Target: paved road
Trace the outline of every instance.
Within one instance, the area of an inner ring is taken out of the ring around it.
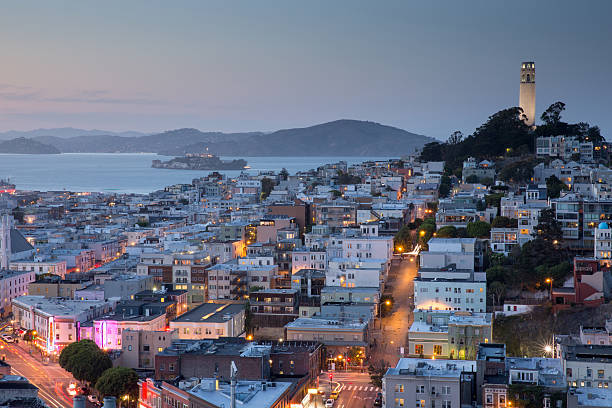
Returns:
[[[400,348],[404,347],[407,353],[407,337],[409,328],[413,321],[413,296],[414,286],[413,281],[417,274],[416,256],[411,262],[409,258],[402,261],[399,265],[392,267],[390,274],[391,279],[387,286],[391,288],[391,292],[394,300],[392,314],[382,319],[382,330],[374,334],[377,341],[377,347],[372,353],[372,362],[385,361],[391,366],[395,366],[400,357]]]
[[[335,372],[333,378],[335,389],[340,391],[339,396],[334,405],[334,408],[371,408],[377,393],[381,391],[370,383],[370,376],[366,373],[351,373]],[[324,379],[320,380],[322,385],[328,381],[327,373],[324,373]]]
[[[23,349],[19,346],[13,343],[6,343],[0,340],[0,353],[7,363],[11,365],[11,369],[12,373],[26,378],[34,385],[39,388],[39,397],[47,403],[50,408],[69,408],[73,406],[72,398],[66,392],[66,388],[69,383],[74,380],[71,374],[64,370],[55,363],[44,364],[29,354],[28,347],[24,345]]]

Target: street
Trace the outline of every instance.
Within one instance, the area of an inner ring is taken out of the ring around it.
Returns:
[[[382,329],[373,333],[376,340],[376,347],[371,350],[371,362],[377,362],[384,361],[391,366],[395,366],[401,356],[400,351],[401,347],[407,348],[407,337],[408,331],[413,321],[413,297],[414,285],[413,280],[417,275],[417,257],[403,259],[399,265],[392,267],[386,287],[391,289],[390,291],[393,298],[393,305],[392,314],[382,319]]]
[[[0,340],[2,358],[10,365],[12,374],[19,375],[26,378],[34,385],[39,388],[39,397],[52,408],[69,408],[73,405],[71,397],[67,394],[66,389],[67,385],[74,380],[73,376],[62,368],[56,363],[43,364],[41,360],[34,357],[29,354],[29,346],[24,343],[18,345],[14,343],[7,343]]]
[[[350,408],[354,407],[359,408],[372,408],[377,392],[382,391],[378,388],[373,386],[370,382],[370,377],[368,373],[345,372],[324,372],[319,376],[320,388],[325,392],[325,396],[329,396],[331,384],[331,390],[339,391],[339,396],[334,405],[334,408]],[[329,374],[334,375],[330,385]],[[318,408],[320,404],[313,405]]]

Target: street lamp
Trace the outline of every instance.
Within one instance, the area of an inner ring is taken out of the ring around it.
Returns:
[[[549,295],[552,302],[552,287],[553,279],[551,278],[546,278],[545,281],[548,284],[550,284]]]

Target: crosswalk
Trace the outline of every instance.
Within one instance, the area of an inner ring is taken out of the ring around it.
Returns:
[[[342,385],[341,389],[339,390],[344,391],[353,391],[376,392],[380,392],[380,388],[371,386],[355,385]]]

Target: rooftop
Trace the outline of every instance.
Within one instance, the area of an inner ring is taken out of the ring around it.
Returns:
[[[316,331],[323,330],[346,331],[364,330],[367,326],[368,322],[361,322],[357,320],[342,320],[318,318],[314,317],[310,318],[301,317],[289,323],[285,327],[289,329],[315,330]]]
[[[578,406],[597,407],[612,407],[612,389],[598,388],[579,388],[577,389],[570,389],[568,398],[571,398],[571,395],[573,395],[577,398],[578,402]]]
[[[387,369],[386,376],[393,375],[410,375],[434,377],[453,377],[459,379],[462,372],[476,372],[476,361],[468,360],[436,360],[413,358],[401,358],[395,367]]]
[[[99,308],[109,304],[107,303],[109,302],[93,300],[71,300],[55,298],[46,298],[43,296],[26,295],[15,298],[12,302],[16,304],[31,308],[37,309],[41,314],[45,314],[49,316],[61,316],[76,315],[90,310],[93,308]]]
[[[236,304],[228,303],[224,304],[218,303],[205,303],[188,312],[175,319],[170,323],[177,322],[183,323],[188,322],[201,322],[220,323],[229,320],[225,317],[230,315],[230,318],[239,313],[243,312],[245,308],[245,305],[241,303],[234,303]]]
[[[266,408],[271,407],[285,394],[292,384],[291,382],[273,382],[263,383],[260,381],[238,381],[236,385],[236,401],[238,406],[245,408]],[[230,384],[223,382],[218,382],[214,379],[202,379],[200,383],[187,392],[218,407],[226,406],[230,406]]]

